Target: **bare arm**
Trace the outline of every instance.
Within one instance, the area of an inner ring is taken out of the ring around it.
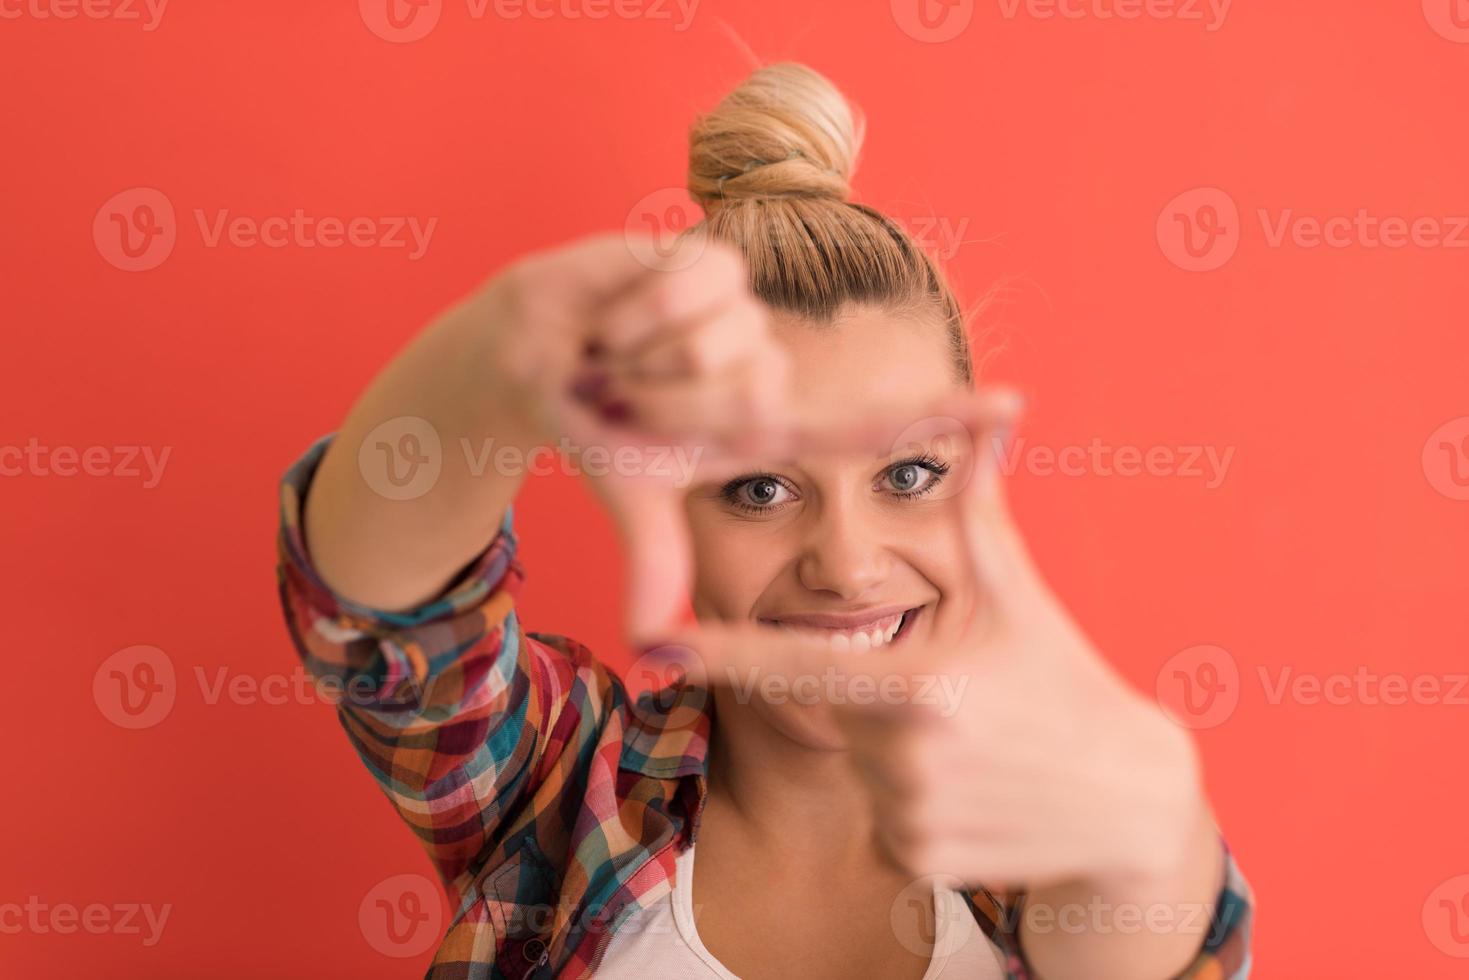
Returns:
[[[512,324],[503,313],[503,287],[492,286],[451,310],[423,332],[373,381],[352,409],[320,465],[306,503],[305,533],[317,571],[333,590],[362,604],[390,611],[414,607],[440,592],[458,571],[490,543],[523,479],[516,473],[498,473],[488,466],[476,477],[469,462],[486,440],[527,450],[544,438],[527,410],[528,398],[504,368],[505,334]],[[439,465],[439,476],[426,491],[416,495],[392,494],[389,467],[407,475],[413,463],[402,454],[405,448],[437,457],[423,466]]]

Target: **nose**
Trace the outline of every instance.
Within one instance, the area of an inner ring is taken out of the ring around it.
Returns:
[[[847,601],[860,598],[885,580],[889,572],[889,555],[870,521],[864,519],[859,508],[848,504],[827,504],[816,514],[802,544],[797,570],[799,581],[809,590],[827,592]]]

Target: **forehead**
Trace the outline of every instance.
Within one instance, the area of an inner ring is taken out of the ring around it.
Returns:
[[[819,324],[791,316],[776,317],[772,325],[775,338],[790,350],[794,397],[813,406],[849,405],[854,408],[890,403],[926,403],[952,393],[959,384],[945,327],[932,318],[906,316],[868,308],[856,308],[838,317],[830,324]]]

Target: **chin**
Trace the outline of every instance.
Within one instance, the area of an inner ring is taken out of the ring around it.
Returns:
[[[849,743],[837,722],[830,706],[825,704],[804,704],[792,701],[780,704],[772,704],[759,698],[743,703],[735,700],[734,692],[726,688],[715,690],[716,714],[728,721],[733,713],[743,713],[748,721],[767,726],[791,742],[803,748],[821,751],[842,751],[849,748]]]
[[[770,725],[791,741],[806,748],[827,751],[843,751],[849,748],[849,742],[837,722],[831,707],[825,704],[808,705],[792,702],[781,704],[770,704],[762,702],[755,707],[766,723]]]

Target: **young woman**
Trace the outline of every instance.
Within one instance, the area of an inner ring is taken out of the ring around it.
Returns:
[[[935,266],[894,222],[846,197],[861,134],[845,101],[822,76],[795,64],[760,69],[692,129],[689,188],[708,216],[672,255],[658,256],[621,237],[594,239],[519,262],[425,331],[368,389],[335,437],[321,440],[286,474],[281,541],[282,601],[308,668],[347,685],[339,716],[360,756],[433,858],[457,905],[431,977],[1043,977],[1047,980],[1244,977],[1248,972],[1249,894],[1213,827],[1190,740],[1111,674],[1029,564],[991,468],[958,480],[963,447],[918,438],[912,452],[885,456],[785,437],[785,451],[734,473],[704,467],[673,513],[669,486],[644,476],[609,474],[595,482],[629,534],[633,631],[645,641],[676,625],[680,521],[692,539],[697,677],[631,704],[622,683],[573,640],[524,632],[513,603],[522,579],[509,509],[521,481],[514,467],[476,468],[460,444],[530,451],[568,436],[580,447],[672,443],[767,454],[786,420],[874,405],[892,418],[921,403],[955,403],[974,383],[960,306]],[[787,680],[847,662],[876,674],[922,666],[949,696],[940,712],[916,697],[860,705],[845,687],[807,700],[723,683],[716,668],[766,668]],[[976,397],[987,436],[1006,423],[1005,399]],[[377,464],[406,466],[387,484]]]

